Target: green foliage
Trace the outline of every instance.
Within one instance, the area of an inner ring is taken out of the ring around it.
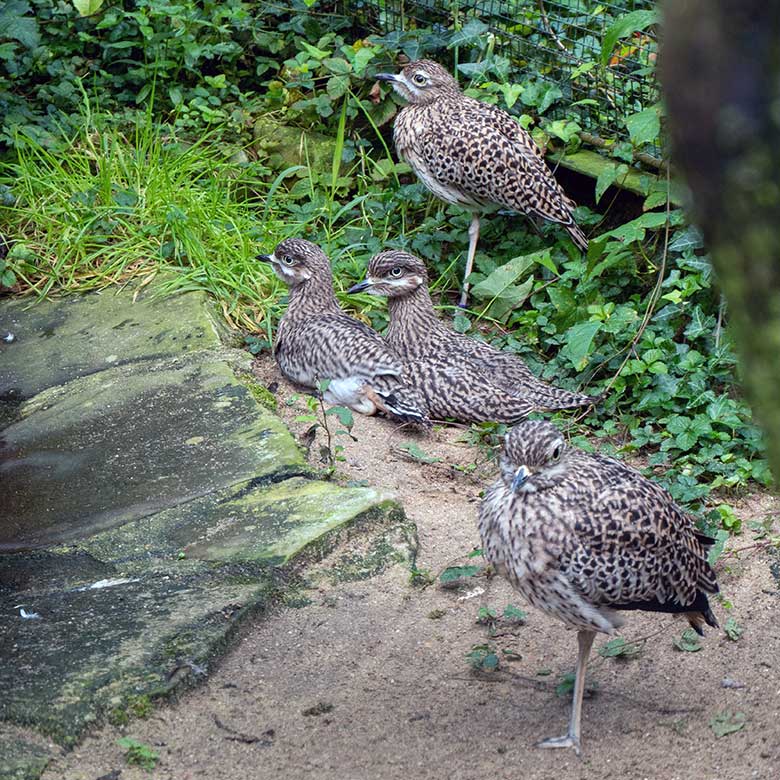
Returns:
[[[630,659],[639,655],[643,649],[643,645],[639,643],[627,643],[623,637],[616,637],[603,645],[599,650],[599,655],[605,658]]]
[[[476,671],[492,673],[500,668],[500,661],[497,649],[491,642],[486,644],[474,645],[466,655],[466,657],[472,669]]]
[[[714,715],[709,722],[710,727],[717,738],[742,730],[746,724],[746,717],[744,712],[733,712],[728,710],[724,710]]]
[[[733,641],[738,641],[744,633],[744,628],[739,625],[733,617],[729,617],[724,624],[724,632],[729,639]]]
[[[602,215],[582,205],[575,216],[591,237],[590,251],[582,258],[560,228],[544,223],[539,236],[524,218],[485,215],[472,281],[472,310],[460,311],[453,306],[468,238],[469,215],[431,198],[388,148],[388,128],[400,102],[384,84],[371,93],[373,73],[394,69],[395,55],[432,56],[456,68],[466,93],[511,110],[525,128],[540,130],[572,150],[581,143],[580,107],[606,106],[623,88],[623,57],[636,54],[650,72],[656,45],[639,37],[656,21],[655,12],[641,11],[621,17],[600,6],[582,13],[575,36],[590,39],[594,60],[580,63],[567,83],[551,84],[546,63],[531,60],[521,70],[486,33],[489,15],[368,37],[354,19],[312,0],[292,0],[288,4],[130,0],[120,6],[87,0],[78,7],[49,0],[9,0],[0,7],[0,144],[11,149],[0,171],[0,232],[16,239],[0,265],[0,286],[40,296],[63,290],[89,289],[165,271],[168,289],[204,289],[213,294],[230,321],[253,333],[247,345],[256,354],[270,346],[287,290],[254,256],[290,234],[321,242],[333,261],[338,295],[361,318],[380,330],[388,323],[384,302],[369,296],[347,298],[341,293],[363,276],[366,258],[388,245],[408,249],[425,259],[442,313],[456,329],[520,355],[540,376],[570,389],[607,390],[605,401],[572,434],[595,433],[599,450],[646,457],[647,471],[690,509],[701,512],[712,490],[719,496],[701,525],[718,539],[710,555],[717,557],[728,533],[739,533],[739,521],[724,501],[754,484],[770,484],[761,438],[736,382],[737,362],[721,302],[698,231],[668,201],[681,199],[678,184],[645,174],[643,211],[615,215],[607,190],[637,168],[635,153],[658,144],[662,116],[653,89],[634,93],[624,119],[630,140],[607,139],[607,159],[593,188]],[[309,418],[327,430],[330,469],[343,454],[335,437],[350,435],[348,409],[327,410],[312,398]],[[517,6],[515,34],[536,46],[546,33],[535,3]],[[466,438],[492,454],[506,426],[484,424],[469,431]],[[424,463],[431,456],[409,445],[405,452]]]
[[[458,583],[469,578],[473,577],[481,571],[481,567],[477,566],[455,566],[444,569],[439,576],[440,583]]]
[[[675,648],[683,652],[699,652],[702,648],[699,635],[692,629],[686,629],[679,638],[677,637],[673,638],[673,643]]]
[[[398,445],[397,449],[407,454],[411,460],[421,463],[430,464],[441,462],[442,459],[438,457],[432,456],[427,453],[414,442],[405,442]]]
[[[124,737],[116,741],[118,745],[125,750],[125,759],[128,764],[138,766],[150,772],[154,769],[159,759],[159,754],[151,747],[141,742],[130,737]]]

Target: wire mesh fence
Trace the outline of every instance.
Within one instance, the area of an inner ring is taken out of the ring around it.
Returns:
[[[444,3],[433,0],[347,0],[345,6],[356,22],[367,30],[381,35],[426,30],[439,35],[443,49],[448,49],[463,62],[470,56],[479,57],[495,54],[508,58],[522,74],[557,87],[560,97],[545,115],[552,119],[573,114],[583,129],[593,134],[614,138],[627,137],[625,117],[655,104],[659,99],[659,88],[654,74],[657,42],[652,32],[629,32],[610,43],[608,32],[628,14],[654,10],[653,0],[623,0],[595,2],[590,0],[453,0]],[[472,32],[484,31],[483,35],[460,37],[470,42],[457,52],[458,32],[468,30],[471,24]]]

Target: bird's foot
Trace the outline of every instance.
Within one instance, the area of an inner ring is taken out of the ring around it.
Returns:
[[[560,737],[555,737],[542,740],[536,743],[536,747],[543,748],[573,748],[577,756],[581,758],[581,747],[579,738],[571,734],[568,733]]]

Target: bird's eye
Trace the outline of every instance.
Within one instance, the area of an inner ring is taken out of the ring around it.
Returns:
[[[560,459],[562,452],[562,445],[558,444],[552,452],[551,457],[552,461],[557,461]]]
[[[413,75],[412,79],[413,83],[419,86],[422,86],[426,84],[427,80],[426,76],[423,74],[418,72]]]
[[[289,256],[282,256],[280,259],[283,264],[289,266],[293,266],[294,262],[293,258]]]
[[[394,267],[389,272],[391,277],[398,278],[402,276],[403,272],[402,268],[400,267]]]

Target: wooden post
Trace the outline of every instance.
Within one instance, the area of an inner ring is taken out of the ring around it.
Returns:
[[[729,304],[730,323],[741,358],[745,394],[767,436],[770,466],[776,480],[780,480],[780,4],[775,0],[666,0],[664,7],[663,43],[661,66],[675,164],[682,170],[693,193],[693,214],[704,232],[720,285]]]

